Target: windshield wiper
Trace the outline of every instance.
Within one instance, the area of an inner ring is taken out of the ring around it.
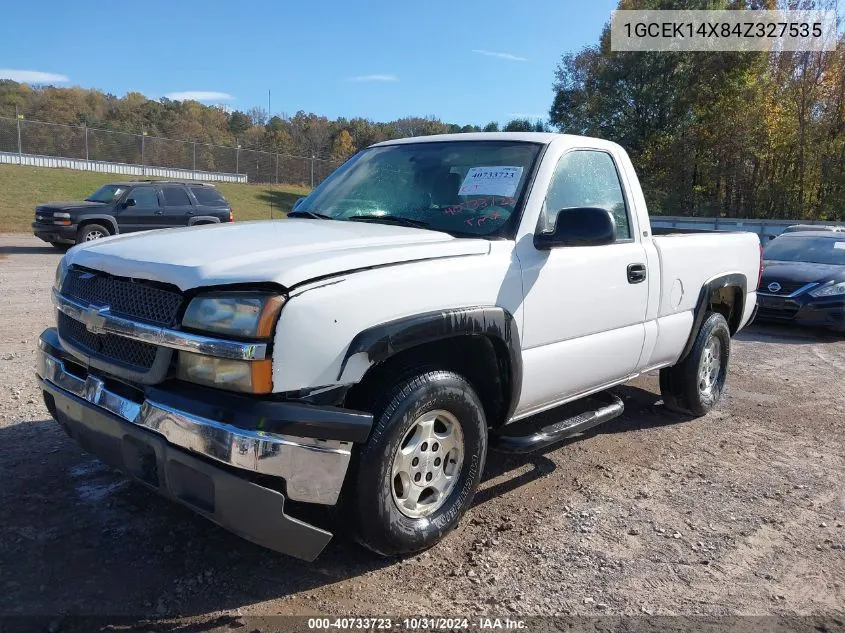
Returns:
[[[303,210],[301,211],[292,211],[288,213],[287,218],[309,218],[316,219],[333,220],[334,218],[328,215],[316,212]]]
[[[366,221],[390,223],[413,227],[430,229],[431,225],[425,221],[408,218],[400,216],[386,215],[358,215],[347,218],[350,221]]]

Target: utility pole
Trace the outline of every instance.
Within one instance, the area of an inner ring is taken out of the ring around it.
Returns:
[[[141,137],[141,157],[142,171],[142,175],[146,175],[145,164],[145,155],[144,157],[145,149],[145,137],[147,136],[147,132],[143,130]]]
[[[88,161],[89,159],[89,144],[88,133],[87,122],[84,127],[84,131],[85,153],[85,160]]]
[[[18,148],[19,160],[19,164],[22,164],[22,153],[21,130],[21,120],[23,117],[23,115],[19,114],[18,105],[15,106],[16,116],[17,136]]]
[[[192,142],[193,150],[193,155],[192,170],[193,172],[192,177],[195,181],[196,179],[196,142]]]
[[[269,120],[272,118],[271,97],[271,91],[272,90],[268,89],[268,122],[269,124]]]

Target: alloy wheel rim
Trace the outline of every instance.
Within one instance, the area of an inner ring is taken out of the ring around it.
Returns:
[[[721,367],[721,343],[718,337],[712,336],[705,346],[703,355],[699,369],[698,382],[699,392],[703,395],[708,396],[712,395],[718,384]]]
[[[88,233],[85,238],[85,241],[92,241],[103,238],[104,236],[105,235],[101,232],[96,230]]]
[[[416,419],[406,433],[396,450],[392,462],[390,486],[393,500],[400,512],[410,518],[421,518],[429,516],[441,508],[455,487],[459,478],[464,457],[464,442],[462,428],[456,416],[446,410],[433,410],[423,414]]]

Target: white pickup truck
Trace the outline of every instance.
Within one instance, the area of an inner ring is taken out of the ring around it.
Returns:
[[[304,559],[313,560],[331,539],[331,532],[290,516],[301,503],[334,506],[361,543],[384,555],[402,554],[427,549],[453,528],[470,505],[483,472],[488,445],[521,452],[548,445],[622,413],[623,403],[606,389],[658,368],[665,406],[700,417],[719,401],[725,382],[732,336],[752,319],[761,265],[758,238],[749,232],[654,236],[633,164],[619,145],[599,139],[543,133],[482,133],[394,140],[362,150],[296,205],[288,220],[176,229],[113,237],[72,247],[58,266],[53,294],[58,323],[40,337],[37,369],[48,411],[83,448],[136,479],[252,541]],[[554,408],[560,420],[541,429],[531,428],[532,415]],[[581,399],[576,415],[564,404]]]

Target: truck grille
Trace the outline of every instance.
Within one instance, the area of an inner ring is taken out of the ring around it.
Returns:
[[[58,331],[61,338],[91,355],[100,357],[107,361],[129,367],[135,371],[149,371],[152,367],[157,355],[158,348],[154,345],[110,334],[95,334],[88,331],[85,325],[75,320],[63,313],[58,312]]]
[[[146,282],[111,276],[100,272],[70,268],[61,289],[61,295],[86,306],[107,307],[112,314],[131,320],[168,328],[176,327],[180,320],[183,297],[179,290],[159,286]],[[87,356],[93,366],[128,380],[145,384],[155,384],[166,378],[173,351],[168,348],[107,333],[93,333],[82,323],[59,311],[58,318],[59,337],[69,345],[69,352]]]
[[[129,318],[167,327],[173,327],[178,323],[179,313],[183,298],[179,291],[166,289],[155,286],[77,269],[68,270],[62,289],[62,295],[90,304],[102,306],[109,306],[112,313]]]

